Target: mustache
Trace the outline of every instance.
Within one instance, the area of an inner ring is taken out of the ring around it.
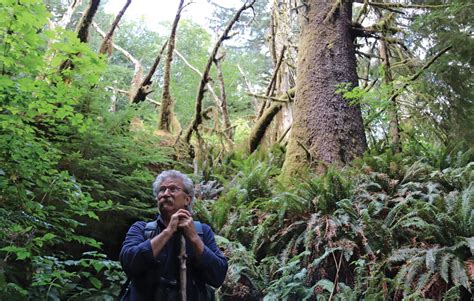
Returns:
[[[174,202],[173,201],[175,200],[171,197],[165,197],[161,198],[157,201],[160,203]]]

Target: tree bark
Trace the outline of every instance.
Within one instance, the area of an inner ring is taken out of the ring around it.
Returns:
[[[283,105],[281,102],[275,102],[267,109],[264,112],[253,127],[251,132],[249,136],[249,141],[248,148],[250,154],[255,151],[259,145],[264,135],[266,130],[272,121],[275,116],[281,109]]]
[[[137,103],[141,102],[145,100],[148,94],[152,92],[151,86],[152,84],[152,78],[158,66],[164,51],[168,42],[166,40],[165,42],[156,58],[147,75],[137,84],[133,84],[131,89],[130,98],[131,103]]]
[[[397,106],[396,97],[392,97],[388,105],[389,125],[389,135],[391,148],[394,153],[399,153],[401,150],[400,139],[399,124]],[[379,39],[379,52],[382,62],[384,70],[384,83],[390,86],[393,81],[391,70],[390,62],[387,44],[384,39]]]
[[[333,163],[341,167],[363,153],[367,146],[360,109],[359,105],[351,105],[336,91],[341,84],[355,87],[357,83],[355,49],[351,32],[352,1],[344,1],[308,0],[306,17],[302,21],[302,25],[298,57],[298,74],[296,88],[296,97],[294,109],[294,120],[287,152],[283,169],[286,175],[294,174],[303,167],[308,166],[319,171],[327,164]],[[304,148],[311,152],[308,157]]]
[[[219,82],[220,96],[220,101],[219,106],[222,118],[223,128],[223,132],[225,136],[231,140],[233,136],[231,124],[228,112],[227,105],[227,97],[225,91],[224,78],[221,66],[221,62],[224,58],[224,53],[213,62],[216,64],[217,76]]]
[[[170,90],[170,75],[171,65],[173,57],[173,53],[175,46],[176,33],[181,14],[183,8],[184,0],[180,0],[179,6],[173,22],[169,40],[168,39],[167,58],[164,65],[163,89],[162,94],[161,107],[159,119],[158,129],[168,132],[172,131],[171,130],[171,125],[176,117],[174,116],[173,105],[173,101],[171,97]]]
[[[76,32],[79,40],[83,43],[88,43],[89,30],[99,6],[101,0],[91,0],[88,6],[84,12],[76,28]],[[59,72],[61,73],[65,70],[70,70],[74,69],[74,65],[71,59],[67,58],[59,67]],[[63,78],[64,82],[70,82],[70,78],[63,74]],[[75,56],[79,55],[79,53],[76,53]]]
[[[100,2],[100,0],[91,0],[88,6],[84,12],[80,21],[77,26],[76,31],[78,37],[81,42],[86,43],[87,43],[88,39],[89,31],[93,19],[98,9]]]
[[[99,49],[99,53],[102,54],[106,54],[106,53],[110,56],[112,53],[112,39],[114,32],[118,25],[126,10],[130,4],[132,0],[127,0],[124,6],[120,12],[118,13],[111,26],[111,27],[105,36],[103,41]]]

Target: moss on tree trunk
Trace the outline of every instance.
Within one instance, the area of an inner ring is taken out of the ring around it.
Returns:
[[[310,166],[317,169],[327,164],[332,163],[342,166],[348,163],[355,157],[361,155],[366,148],[366,142],[360,108],[356,105],[352,105],[335,91],[342,85],[357,86],[357,80],[355,51],[351,31],[351,23],[352,5],[351,1],[340,1],[308,0],[306,17],[302,24],[298,58],[298,70],[296,98],[294,109],[294,121],[284,166],[284,172],[289,175],[305,166]]]

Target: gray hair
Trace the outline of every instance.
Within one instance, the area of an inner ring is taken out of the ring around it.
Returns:
[[[194,185],[192,180],[186,175],[176,170],[167,170],[160,173],[156,178],[152,185],[153,191],[153,195],[156,197],[160,188],[161,184],[164,180],[169,178],[180,179],[184,185],[183,189],[185,193],[189,195],[192,199],[190,204],[188,210],[191,211],[193,203],[194,203],[195,199]]]

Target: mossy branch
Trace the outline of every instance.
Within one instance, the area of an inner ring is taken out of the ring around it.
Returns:
[[[195,106],[195,110],[193,119],[185,132],[184,136],[184,140],[188,143],[190,142],[193,131],[198,131],[198,127],[202,122],[202,118],[201,114],[202,108],[202,102],[206,89],[207,84],[209,80],[209,75],[210,69],[214,61],[220,47],[224,41],[229,38],[229,33],[233,26],[238,20],[242,12],[252,7],[252,6],[256,0],[252,0],[249,2],[244,4],[237,12],[233,18],[228,24],[224,31],[216,43],[212,51],[205,68],[198,89]]]
[[[112,52],[112,38],[115,30],[128,7],[131,3],[131,0],[127,0],[124,6],[119,12],[113,22],[110,29],[109,30],[105,36],[103,40],[99,49],[99,53],[102,54],[106,54],[106,53],[110,56]]]

